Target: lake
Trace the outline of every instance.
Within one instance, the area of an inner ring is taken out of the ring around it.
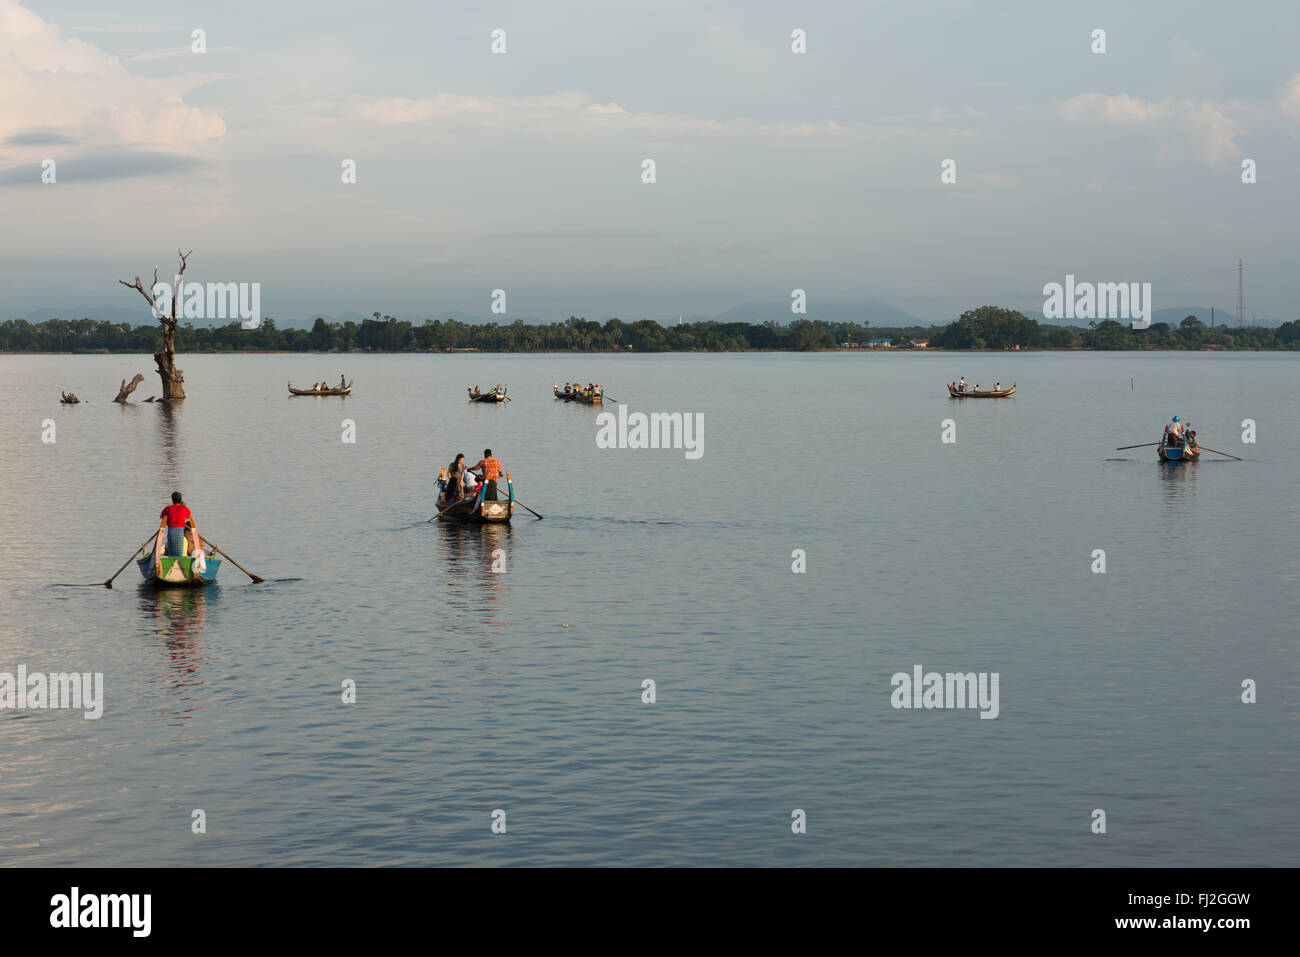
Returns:
[[[704,355],[181,355],[188,398],[175,406],[111,403],[120,379],[145,373],[136,400],[160,393],[150,357],[0,356],[0,398],[6,413],[0,471],[0,671],[103,673],[103,717],[87,721],[78,710],[0,710],[0,865],[925,865],[1241,866],[1300,864],[1300,657],[1298,645],[1300,356],[1293,354],[832,354]],[[146,590],[133,563],[109,589],[58,584],[102,582],[148,537],[172,489],[182,490],[201,530],[266,583],[255,585],[228,561],[216,586],[196,593]],[[503,461],[527,506],[507,528],[430,525],[438,469],[462,451],[472,463],[487,446]],[[596,408],[555,401],[552,382],[598,381],[631,412],[703,413],[703,451],[597,447]],[[973,708],[894,708],[892,675],[927,671],[999,675],[997,718]],[[1192,424],[1204,445],[1240,456],[1167,467],[1149,446],[1174,413]],[[1018,382],[1013,400],[949,400],[944,385],[960,376],[981,384]],[[356,382],[351,398],[288,397],[285,389],[344,374]],[[508,383],[511,403],[468,404],[464,387]],[[806,812],[806,834],[791,833],[794,810]],[[1242,703],[1244,681],[1257,682],[1257,703]],[[1094,809],[1105,811],[1105,834],[1093,833]],[[90,401],[60,406],[60,389]]]

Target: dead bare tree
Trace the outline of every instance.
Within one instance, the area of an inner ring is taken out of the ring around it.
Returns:
[[[125,403],[128,397],[138,386],[144,379],[143,374],[137,373],[129,383],[123,378],[117,397],[113,401],[120,403]]]
[[[161,323],[163,338],[162,351],[153,354],[162,383],[163,394],[160,401],[166,401],[185,398],[182,372],[175,364],[175,332],[178,322],[183,274],[186,269],[188,256],[193,252],[181,253],[178,248],[180,263],[170,305],[170,316],[165,301],[160,306],[154,291],[158,285],[157,267],[155,267],[153,283],[147,292],[137,274],[134,284],[119,280],[119,284],[138,290],[150,304],[151,310]]]

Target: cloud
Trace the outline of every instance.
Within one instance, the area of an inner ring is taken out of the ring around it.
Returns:
[[[840,124],[832,120],[821,122],[756,121],[744,118],[717,120],[683,114],[635,113],[613,102],[601,102],[582,91],[558,91],[525,97],[483,97],[442,92],[425,99],[390,97],[355,101],[350,112],[363,122],[384,126],[420,126],[457,122],[534,133],[552,132],[567,135],[606,132],[612,130],[645,136],[668,135],[711,135],[752,134],[775,137],[870,136],[878,137],[910,134],[915,131],[900,125]]]
[[[153,23],[154,24],[123,24],[96,26],[64,27],[64,33],[97,33],[102,34],[163,32],[161,31],[172,29],[166,25]]]
[[[141,51],[130,53],[126,58],[127,62],[137,62],[184,58],[193,63],[199,59],[190,46],[186,46],[148,51]],[[219,53],[242,52],[245,48],[235,45],[209,46],[206,51],[206,57]]]
[[[1300,119],[1300,73],[1296,73],[1290,78],[1285,86],[1280,99],[1282,109],[1289,117]]]
[[[61,134],[37,131],[26,133],[16,134],[5,140],[5,145],[11,146],[72,144],[77,142],[71,138]]]
[[[1180,154],[1199,156],[1202,161],[1211,164],[1230,162],[1243,154],[1235,139],[1240,134],[1240,125],[1210,101],[1174,100],[1150,101],[1122,94],[1081,94],[1064,101],[1060,107],[1062,116],[1070,123],[1099,125],[1149,133],[1159,141],[1158,154],[1165,159]]]
[[[56,173],[56,185],[147,177],[156,177],[201,170],[210,166],[209,162],[190,156],[152,152],[137,152],[123,151],[100,154],[85,154],[57,160]],[[46,185],[41,182],[42,167],[38,163],[14,166],[0,171],[0,187],[32,185]]]
[[[1168,103],[1150,103],[1126,94],[1080,94],[1066,101],[1062,108],[1065,118],[1073,122],[1089,122],[1116,125],[1127,128],[1141,128],[1172,117],[1172,106]]]
[[[146,151],[197,156],[208,155],[226,133],[225,123],[217,113],[185,104],[183,94],[206,81],[198,77],[143,77],[130,73],[116,56],[66,33],[14,0],[0,0],[0,141],[16,149],[18,162],[42,158],[32,147],[54,145],[54,141],[26,139],[34,129],[58,129],[72,142],[84,143],[89,150]]]

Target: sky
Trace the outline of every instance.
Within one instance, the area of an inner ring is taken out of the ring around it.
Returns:
[[[1300,317],[1295,227],[1300,215],[1300,3],[1290,2],[818,2],[444,2],[0,0],[0,321],[46,307],[85,309],[146,304],[115,281],[171,275],[177,247],[193,250],[187,280],[261,283],[262,312],[283,321],[350,312],[424,316],[454,309],[488,316],[494,289],[505,290],[505,316],[657,318],[718,313],[743,302],[788,300],[802,288],[814,319],[818,302],[882,299],[930,323],[985,303],[1040,311],[1047,282],[1152,282],[1154,308],[1190,304],[1235,308],[1238,259],[1246,261],[1246,313],[1274,323]],[[806,32],[806,53],[792,52],[794,29]],[[1241,182],[1245,159],[1254,160],[1257,182]],[[206,52],[193,52],[193,30],[205,30]],[[1106,53],[1093,53],[1095,29],[1105,30]],[[356,162],[356,183],[343,183],[344,161]],[[46,159],[55,160],[55,183],[41,182]],[[955,161],[956,183],[940,180],[947,159]],[[493,53],[493,30],[504,31],[505,53]],[[642,182],[645,159],[655,162],[655,183]]]

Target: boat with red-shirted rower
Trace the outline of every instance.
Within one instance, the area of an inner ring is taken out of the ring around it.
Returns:
[[[514,512],[515,497],[513,485],[509,472],[504,474],[507,498],[495,500],[485,498],[489,485],[485,483],[481,484],[472,492],[457,499],[447,499],[448,479],[446,467],[441,467],[438,480],[439,496],[435,503],[437,510],[436,518],[464,523],[483,524],[508,524]]]

